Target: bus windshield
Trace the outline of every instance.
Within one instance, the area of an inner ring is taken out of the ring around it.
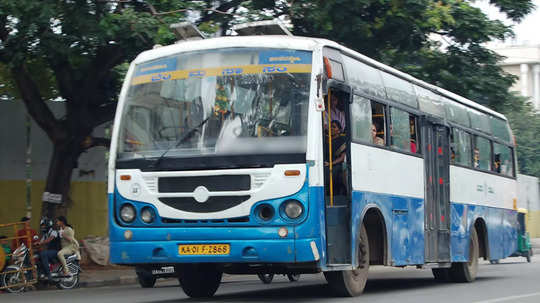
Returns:
[[[190,158],[235,155],[258,155],[306,154],[307,116],[311,70],[311,52],[306,51],[252,48],[230,48],[183,53],[139,64],[135,67],[122,116],[118,146],[118,160],[161,157],[166,158]]]

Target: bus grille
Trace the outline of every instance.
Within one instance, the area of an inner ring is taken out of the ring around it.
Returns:
[[[222,211],[231,208],[240,204],[245,201],[246,201],[251,197],[248,195],[241,196],[213,196],[209,197],[207,201],[203,203],[197,202],[194,198],[190,197],[176,197],[164,198],[166,197],[159,198],[160,201],[169,206],[182,211],[198,213],[205,213]]]
[[[163,177],[159,178],[158,185],[159,192],[164,193],[192,193],[197,187],[202,186],[206,187],[210,192],[223,191],[248,191],[251,187],[251,179],[250,175],[219,175],[215,176],[200,176],[178,177]]]

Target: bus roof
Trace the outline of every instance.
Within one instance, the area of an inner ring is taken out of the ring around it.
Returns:
[[[492,115],[502,119],[506,121],[505,116],[486,107],[442,88],[436,86],[415,78],[412,76],[386,65],[330,40],[318,38],[280,35],[269,35],[267,36],[229,36],[181,42],[145,51],[138,55],[134,62],[137,63],[148,61],[175,54],[179,52],[184,52],[211,49],[239,47],[258,47],[279,48],[303,50],[314,50],[320,47],[326,46],[339,49],[343,52],[352,56],[365,63],[373,66],[381,70],[411,82],[412,83],[438,93],[455,101],[464,105]]]

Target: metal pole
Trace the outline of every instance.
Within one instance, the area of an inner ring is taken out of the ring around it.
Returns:
[[[25,171],[26,177],[26,209],[27,211],[26,216],[31,219],[32,209],[31,193],[32,189],[32,171],[31,167],[32,161],[31,156],[32,152],[31,137],[31,131],[32,121],[30,116],[27,112],[26,117],[26,156],[25,167],[26,173]]]
[[[328,106],[327,105],[328,113],[327,112],[328,119],[328,123],[327,125],[328,129],[329,151],[329,183],[330,203],[330,207],[333,207],[333,165],[332,144],[331,123],[331,90],[329,90],[327,95],[328,101],[327,100]]]

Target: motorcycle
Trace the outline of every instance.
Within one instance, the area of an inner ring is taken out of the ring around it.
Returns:
[[[33,263],[30,260],[30,255],[29,250],[23,242],[13,253],[13,264],[7,266],[1,274],[2,276],[0,280],[1,285],[6,286],[6,291],[13,293],[24,291],[28,286],[27,281],[35,281],[34,272],[37,271],[38,278],[37,281],[42,285],[49,283],[54,285],[60,289],[71,289],[79,286],[79,275],[81,271],[76,254],[66,255],[66,263],[71,275],[65,275],[61,264],[58,260],[49,264],[49,268],[51,273],[52,279],[50,280],[45,276],[41,267],[34,264],[39,264],[39,255],[33,255]]]
[[[41,266],[38,266],[38,279],[41,285],[47,284],[53,284],[59,289],[72,289],[78,287],[80,278],[79,275],[82,270],[81,269],[76,254],[65,255],[66,259],[66,264],[71,275],[64,275],[63,267],[59,260],[55,260],[49,264],[49,268],[51,275],[50,281],[46,275],[45,275]],[[39,261],[39,255],[35,255],[36,261],[36,265]]]
[[[34,275],[35,269],[31,263],[30,260],[29,250],[23,242],[12,254],[12,264],[5,267],[5,268],[0,274],[0,286],[5,287],[6,292],[15,293],[24,291],[29,285],[33,284],[36,280]]]

